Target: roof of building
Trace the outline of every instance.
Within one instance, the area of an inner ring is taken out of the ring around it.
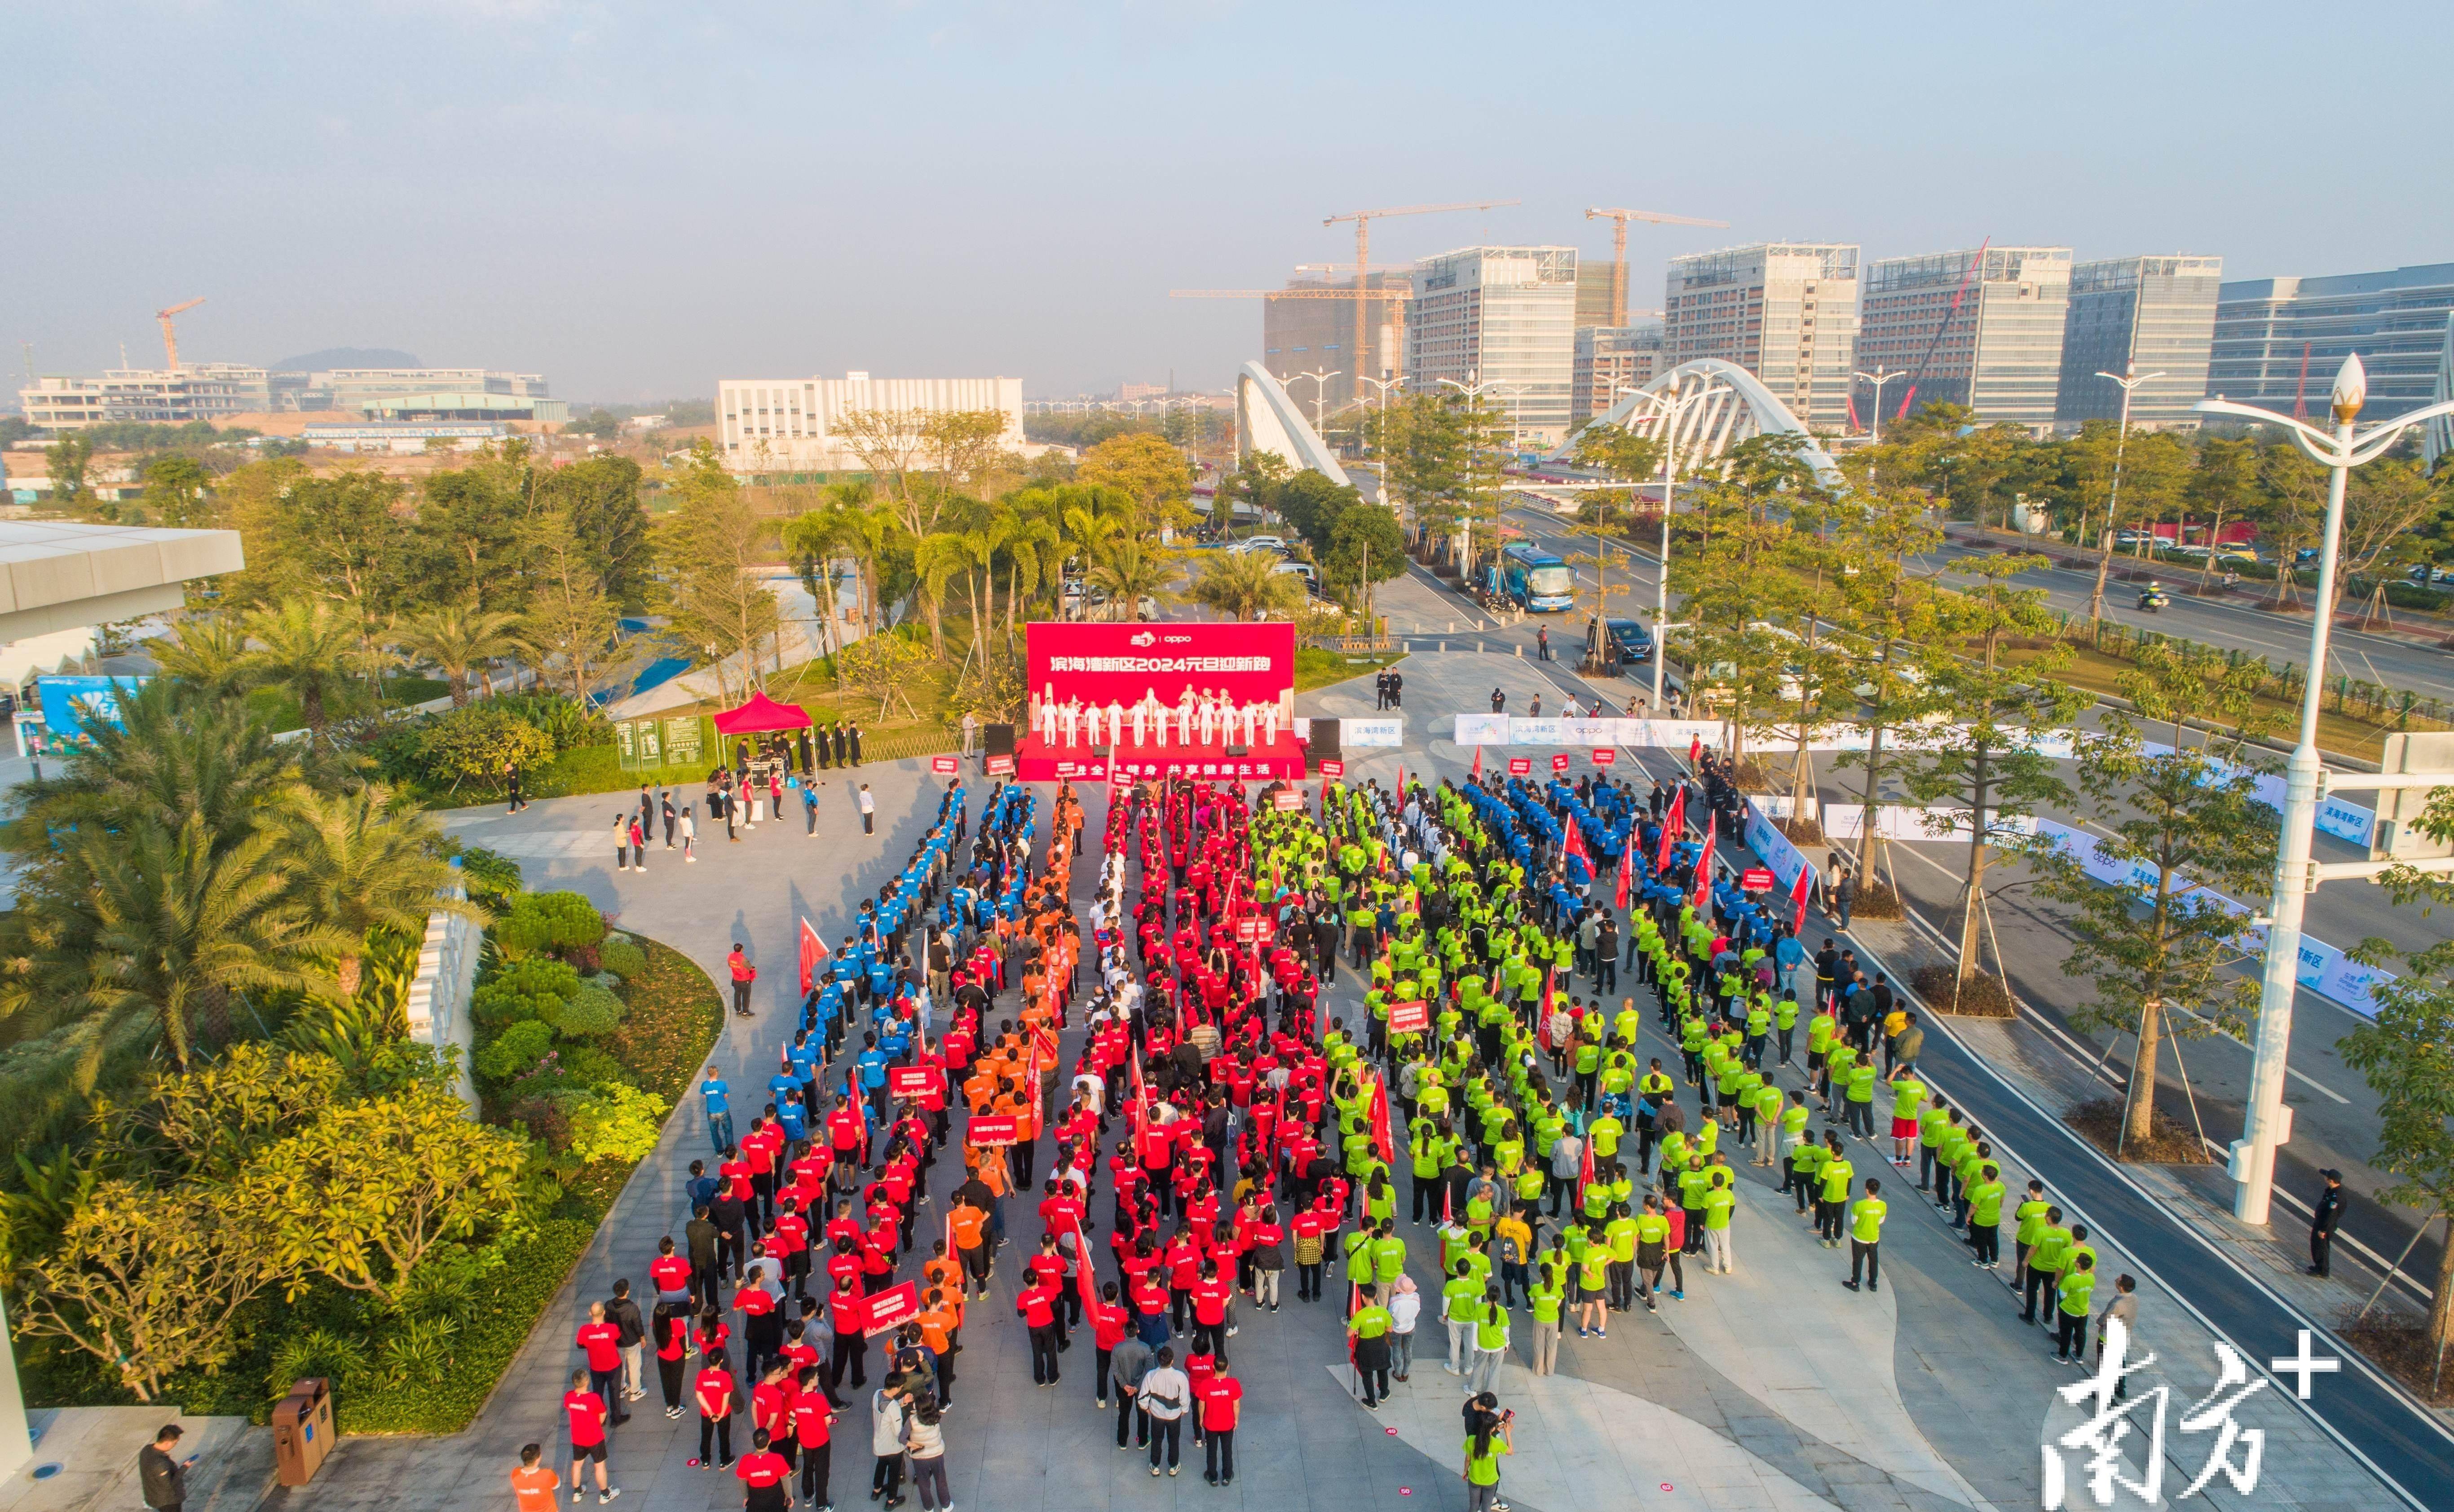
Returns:
[[[245,563],[236,531],[152,528],[53,521],[0,520],[0,615],[60,607],[80,600],[169,586],[190,579],[240,570]]]

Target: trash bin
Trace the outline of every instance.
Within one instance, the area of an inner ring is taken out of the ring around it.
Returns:
[[[272,1421],[278,1479],[283,1485],[295,1486],[309,1483],[334,1442],[329,1382],[326,1378],[303,1378],[294,1381],[292,1393],[273,1408]]]

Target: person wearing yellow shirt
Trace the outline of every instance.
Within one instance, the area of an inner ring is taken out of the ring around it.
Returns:
[[[1841,1148],[1840,1135],[1827,1131],[1825,1138],[1826,1155],[1820,1164],[1817,1175],[1820,1182],[1819,1224],[1823,1247],[1838,1249],[1854,1169]]]
[[[2012,1287],[2016,1294],[2024,1287],[2028,1254],[2043,1226],[2045,1213],[2049,1205],[2044,1200],[2042,1180],[2032,1179],[2027,1184],[2024,1197],[2016,1206],[2013,1212],[2015,1262]]]
[[[1880,1240],[1886,1206],[1880,1197],[1880,1179],[1869,1178],[1864,1182],[1863,1195],[1850,1209],[1849,1217],[1852,1255],[1852,1273],[1845,1285],[1853,1291],[1860,1290],[1861,1271],[1863,1278],[1863,1289],[1871,1293],[1879,1290]]]
[[[2041,1292],[2047,1300],[2049,1310],[2067,1261],[2067,1253],[2072,1241],[2072,1232],[2062,1224],[2062,1211],[2057,1206],[2047,1207],[2042,1227],[2028,1253],[2023,1323],[2039,1324],[2038,1304]],[[2049,1316],[2042,1324],[2049,1328],[2054,1325]]]
[[[2057,1362],[2084,1367],[2086,1328],[2096,1279],[2094,1252],[2078,1253],[2073,1263],[2062,1272],[2057,1284]]]
[[[1735,1274],[1731,1224],[1736,1200],[1729,1169],[1722,1165],[1712,1170],[1708,1186],[1702,1199],[1706,1269],[1724,1275]]]
[[[1921,1131],[1919,1116],[1927,1092],[1925,1085],[1905,1064],[1894,1068],[1887,1079],[1893,1095],[1891,1132],[1894,1148],[1892,1164],[1904,1167],[1910,1164],[1911,1150],[1917,1143]]]

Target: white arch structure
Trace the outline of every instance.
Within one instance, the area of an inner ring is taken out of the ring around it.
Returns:
[[[1314,470],[1323,474],[1334,485],[1346,486],[1350,481],[1335,454],[1321,439],[1277,379],[1257,359],[1244,364],[1237,376],[1236,409],[1237,461],[1256,452],[1270,452],[1281,457],[1295,471]]]
[[[1785,405],[1751,373],[1723,359],[1694,359],[1655,377],[1639,390],[1589,421],[1588,425],[1612,424],[1649,435],[1661,424],[1643,396],[1659,394],[1689,398],[1711,390],[1700,401],[1679,407],[1675,441],[1681,468],[1721,457],[1733,444],[1762,434],[1796,434],[1809,439],[1801,456],[1822,476],[1838,480],[1837,464]],[[1572,460],[1580,430],[1545,458],[1552,461]]]

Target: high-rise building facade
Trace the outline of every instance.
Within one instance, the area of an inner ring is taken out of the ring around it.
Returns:
[[[2056,423],[2069,428],[2089,420],[2119,420],[2124,393],[2121,385],[2097,373],[2155,375],[2134,387],[2130,411],[2131,425],[2156,429],[2194,429],[2200,420],[2190,408],[2205,395],[2215,314],[2222,275],[2222,257],[2177,254],[2138,256],[2079,263],[2072,270],[2055,414]]]
[[[2363,419],[2388,419],[2429,403],[2454,302],[2454,262],[2353,274],[2232,281],[2220,286],[2206,391],[2232,400],[2289,412],[2322,413],[2333,376],[2346,356],[2358,353],[2369,378]]]
[[[1865,268],[1854,370],[1902,373],[1881,389],[1885,421],[1933,401],[1971,408],[1981,423],[2011,422],[2042,429],[2054,422],[2072,263],[2068,247],[1991,247],[1878,260]],[[1872,421],[1873,385],[1860,382],[1853,393],[1860,422]]]
[[[1338,292],[1354,290],[1353,277],[1333,280],[1291,280],[1283,292],[1263,298],[1263,365],[1282,384],[1297,373],[1328,371],[1323,411],[1333,414],[1352,405],[1358,392],[1366,402],[1378,403],[1381,384],[1358,384],[1358,366],[1353,356],[1356,306],[1354,297],[1338,297]],[[1403,369],[1404,295],[1411,290],[1410,274],[1401,269],[1365,274],[1367,289],[1384,291],[1397,297],[1376,297],[1365,300],[1362,375],[1378,380],[1393,380]],[[1296,387],[1308,402],[1314,395],[1310,380]]]
[[[1766,243],[1676,258],[1669,263],[1664,301],[1663,370],[1704,358],[1725,359],[1754,374],[1803,423],[1837,430],[1845,425],[1860,312],[1859,248],[1853,244]]]
[[[1578,254],[1572,247],[1469,247],[1426,259],[1414,268],[1405,327],[1407,389],[1415,393],[1445,392],[1440,380],[1489,385],[1483,398],[1489,407],[1509,416],[1520,447],[1555,446],[1567,436],[1572,405]]]
[[[1572,377],[1571,427],[1580,427],[1595,414],[1605,413],[1624,396],[1617,392],[1623,388],[1638,388],[1655,376],[1661,353],[1662,327],[1657,320],[1623,327],[1593,326],[1576,330]]]

